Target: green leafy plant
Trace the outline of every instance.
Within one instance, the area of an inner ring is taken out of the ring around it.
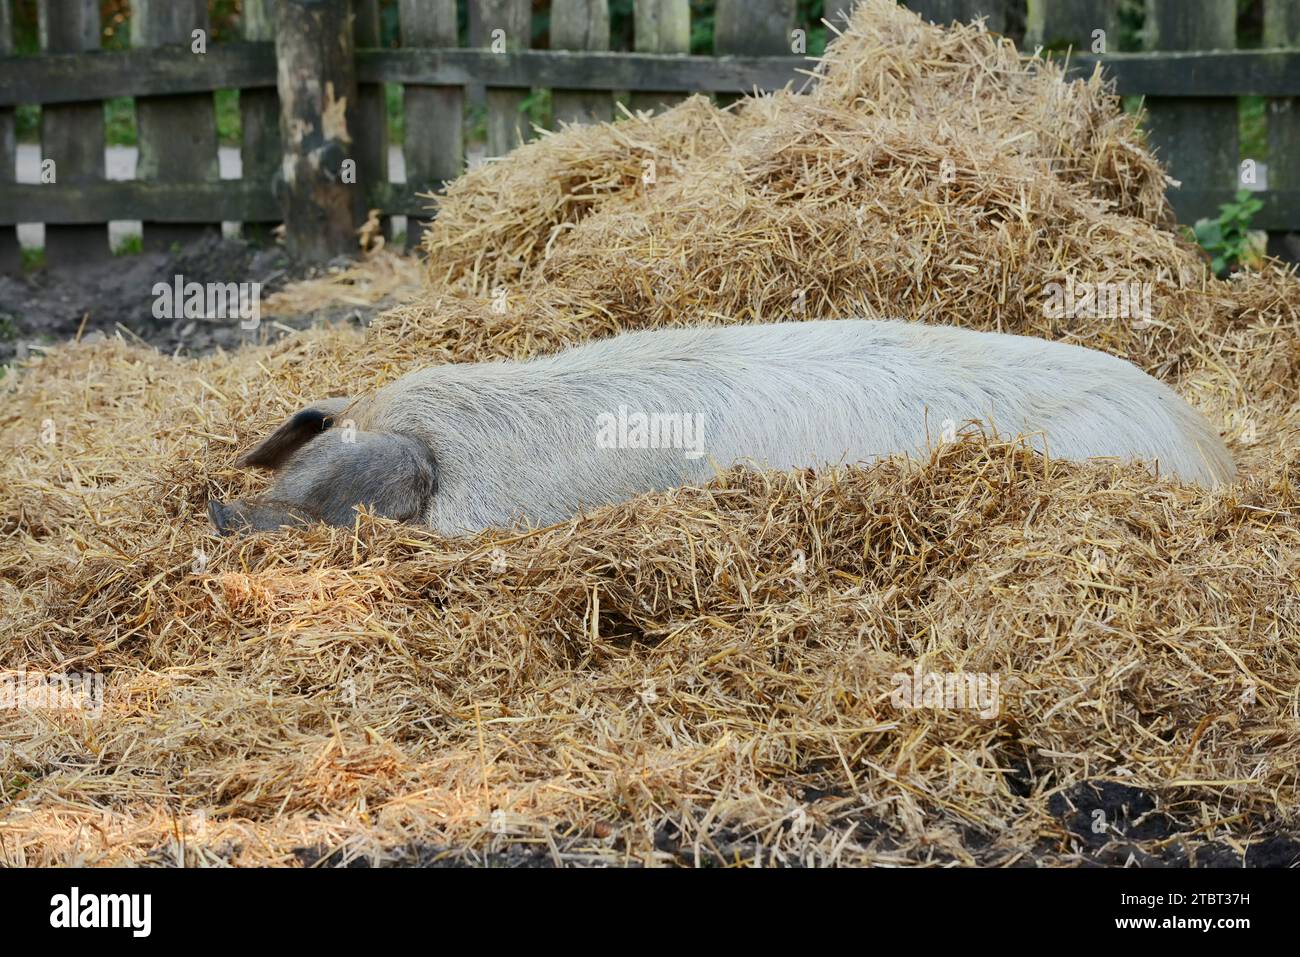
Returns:
[[[551,89],[541,88],[532,90],[528,96],[520,103],[519,110],[527,115],[529,124],[549,128],[553,125],[551,121],[552,113]]]
[[[1218,277],[1225,278],[1236,268],[1251,263],[1259,257],[1258,240],[1250,228],[1253,218],[1263,207],[1264,203],[1250,191],[1242,190],[1237,193],[1234,201],[1221,205],[1218,218],[1198,220],[1193,230],[1196,240],[1211,256],[1213,270]]]

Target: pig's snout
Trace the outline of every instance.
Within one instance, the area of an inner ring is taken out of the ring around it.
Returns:
[[[209,516],[215,529],[223,536],[237,533],[271,531],[287,527],[298,527],[310,525],[319,520],[306,510],[288,503],[255,499],[225,503],[211,498],[207,506]]]
[[[224,536],[231,534],[243,524],[237,521],[232,509],[218,500],[210,499],[207,504],[207,509],[211,522],[218,533]]]

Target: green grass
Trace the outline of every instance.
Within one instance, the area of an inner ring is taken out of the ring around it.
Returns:
[[[404,104],[403,89],[401,84],[385,84],[385,103],[386,107],[389,142],[395,145],[401,145],[404,141]]]
[[[105,129],[105,143],[110,146],[133,146],[137,140],[134,103],[131,97],[119,97],[104,101]]]
[[[242,133],[242,121],[239,106],[239,91],[235,89],[222,89],[214,92],[218,138],[221,145],[237,146],[241,143]]]
[[[40,134],[40,106],[31,104],[23,104],[16,107],[15,112],[15,134],[18,141],[25,143],[34,143],[39,142]]]
[[[1267,114],[1267,100],[1262,97],[1242,97],[1239,101],[1239,123],[1240,155],[1245,158],[1267,161],[1268,157]]]
[[[138,255],[143,252],[142,239],[141,235],[128,235],[118,246],[113,249],[113,255],[118,256]]]
[[[23,248],[21,251],[21,258],[22,270],[25,272],[31,272],[44,268],[45,264],[45,250],[42,246],[41,248]]]

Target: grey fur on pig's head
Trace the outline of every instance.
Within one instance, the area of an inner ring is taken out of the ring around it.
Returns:
[[[399,521],[422,522],[437,486],[436,462],[428,445],[413,436],[392,432],[372,432],[333,428],[334,420],[348,405],[348,399],[331,399],[316,404],[295,414],[259,445],[238,460],[237,464],[265,467],[277,472],[275,484],[262,497],[227,503],[209,500],[208,514],[221,535],[242,531],[262,531],[321,522],[333,525],[351,526],[358,506],[365,505],[372,513]]]

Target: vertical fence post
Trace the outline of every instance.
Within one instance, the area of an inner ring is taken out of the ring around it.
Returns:
[[[361,184],[348,181],[345,171],[350,162],[357,98],[353,34],[350,28],[348,0],[278,0],[275,34],[284,180],[283,204],[287,251],[295,258],[319,261],[357,252],[356,232],[364,202]]]
[[[368,206],[372,204],[372,194],[389,182],[388,167],[389,143],[385,89],[382,83],[358,84],[357,108],[349,124],[353,139],[352,154],[357,164],[357,181]],[[352,0],[354,41],[357,48],[378,48],[381,44],[379,5],[378,0]],[[383,217],[383,233],[388,233],[388,217]]]
[[[530,136],[530,128],[523,110],[529,89],[493,87],[487,77],[486,105],[487,109],[487,149],[489,157],[503,155]],[[531,43],[531,12],[529,0],[471,0],[479,9],[478,24],[482,34],[482,43],[491,48],[492,44],[503,42],[507,51],[527,50]]]
[[[1231,97],[1217,98],[1149,98],[1146,102],[1150,140],[1173,178],[1182,182],[1182,187],[1170,190],[1170,199],[1179,220],[1185,223],[1216,214],[1217,204],[1205,195],[1206,190],[1236,190],[1238,181],[1239,141],[1237,100]],[[1213,0],[1147,0],[1147,33],[1150,49],[1164,50],[1230,49],[1235,46],[1236,4]]]
[[[553,0],[550,25],[550,45],[552,49],[569,50],[608,51],[610,47],[610,21],[608,0]],[[561,121],[583,123],[607,121],[612,117],[612,94],[600,91],[567,91],[558,89],[553,91],[553,119],[557,124]]]
[[[89,101],[45,106],[41,110],[41,147],[43,162],[53,161],[54,189],[101,181],[105,175],[105,140],[102,102]],[[98,0],[42,0],[39,6],[39,28],[42,50],[53,53],[71,53],[99,49],[101,25]],[[106,258],[110,253],[107,225],[47,225],[45,231],[45,254],[47,265],[56,266]]]
[[[136,114],[138,147],[137,180],[174,183],[218,181],[219,177],[218,152],[214,99],[211,93],[142,97],[136,99]],[[207,8],[205,0],[132,0],[131,37],[132,47],[145,48],[179,44],[192,49],[194,30],[209,31]],[[141,224],[145,249],[163,249],[219,233],[220,224],[145,223]],[[194,53],[196,65],[202,54]]]
[[[796,0],[717,0],[714,34],[714,55],[791,55]],[[723,94],[716,97],[720,105],[737,100],[737,95]]]
[[[282,153],[279,132],[279,106],[276,92],[272,87],[240,90],[241,133],[241,175],[244,180],[271,184],[280,167]],[[251,42],[271,42],[274,37],[274,0],[242,0],[242,26],[244,39]],[[265,223],[244,223],[242,228],[247,238],[261,238]]]
[[[1024,49],[1031,51],[1038,47],[1060,50],[1070,47],[1076,52],[1089,53],[1093,46],[1093,31],[1105,30],[1105,52],[1119,52],[1118,0],[1028,0]]]
[[[12,108],[0,107],[0,185],[16,182],[16,137],[15,112]],[[15,226],[0,226],[0,274],[20,272],[21,266],[21,255]],[[10,56],[13,52],[13,24],[11,0],[0,0],[0,56]]]
[[[1269,190],[1300,191],[1300,97],[1271,99],[1268,103],[1267,123],[1269,154]],[[1263,44],[1268,47],[1300,47],[1300,6],[1292,0],[1265,0]],[[1279,245],[1284,241],[1285,233],[1275,233],[1269,237],[1275,253],[1286,252]],[[1290,222],[1292,232],[1300,232],[1300,222]],[[1300,253],[1300,247],[1289,251],[1293,259]]]
[[[968,22],[983,15],[988,29],[995,32],[1005,32],[1007,23],[1006,10],[1007,5],[1006,0],[907,0],[905,5],[930,21],[945,26],[955,21]]]
[[[404,124],[403,156],[405,161],[407,194],[430,192],[461,173],[464,160],[464,91],[461,87],[406,85],[403,92]],[[455,48],[458,44],[456,0],[401,0],[399,11],[402,43],[404,47]],[[428,221],[408,217],[406,244],[408,249],[414,247]]]
[[[634,48],[637,53],[687,54],[690,50],[690,15],[689,0],[634,0]],[[631,93],[630,105],[633,110],[653,111],[668,107],[684,98],[680,93],[641,91]]]

